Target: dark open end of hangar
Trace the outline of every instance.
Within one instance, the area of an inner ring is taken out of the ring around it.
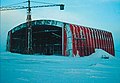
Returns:
[[[33,37],[33,45],[32,43],[33,47],[34,53],[37,53],[47,55],[55,55],[53,54],[61,55],[62,53],[62,29],[63,28],[54,26],[46,25],[43,25],[39,26],[34,26],[34,28],[32,28],[32,31],[33,35],[32,33]]]
[[[60,27],[49,25],[40,25],[36,26],[32,26],[32,47],[33,53],[43,54],[44,55],[62,55],[62,28]],[[25,28],[18,30],[13,33],[12,32],[12,36],[11,40],[12,38],[11,42],[12,40],[11,44],[12,44],[11,48],[11,52],[24,53],[28,53],[26,52],[27,50],[28,41],[27,36],[28,38],[27,29],[28,28]]]

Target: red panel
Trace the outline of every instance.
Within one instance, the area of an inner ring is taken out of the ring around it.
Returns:
[[[98,36],[98,47],[100,50],[101,46],[101,41],[100,37],[101,35],[99,30],[97,30]]]
[[[99,40],[98,31],[97,29],[95,30],[96,34],[96,42],[97,40],[96,44],[96,48],[99,48],[99,43],[98,38]]]
[[[76,51],[75,52],[75,56],[76,56],[78,48],[78,44],[77,37],[78,39],[77,30],[77,26],[75,25],[73,25],[73,30],[74,34],[73,32],[74,36],[74,42]]]
[[[109,43],[108,32],[106,32],[107,36],[107,51],[109,54]]]
[[[100,46],[99,35],[98,30],[96,31],[97,35],[97,47],[99,50]]]
[[[85,27],[82,27],[83,35],[84,40],[82,41],[83,45],[83,53],[85,57],[86,54],[86,36]]]
[[[103,31],[101,31],[101,48],[102,50],[104,45],[102,44],[104,43],[103,38]]]
[[[109,48],[110,54],[113,54],[111,55],[115,56],[114,51],[114,45],[113,38],[111,33],[109,33],[109,40],[110,50]]]
[[[81,43],[81,56],[84,56],[85,55],[84,42],[83,37],[84,39],[84,33],[83,28],[84,27],[80,26],[80,33],[81,41],[80,39]]]
[[[105,43],[106,45],[105,36],[105,31],[103,31],[103,50],[105,50]]]
[[[84,52],[85,57],[87,54],[88,56],[87,49],[87,33],[85,29],[85,27],[82,27],[84,38],[85,38],[83,42]]]
[[[101,50],[101,34],[100,30],[98,30],[99,40],[99,47]]]
[[[66,51],[67,43],[67,36],[65,28],[64,29],[64,55],[66,56],[67,55]]]
[[[75,25],[73,25],[73,32],[74,40],[75,52],[74,51],[76,57],[77,51],[77,39],[76,41],[77,35],[77,29]]]
[[[90,34],[90,42],[91,44],[90,45],[91,53],[94,53],[95,51],[95,46],[94,39],[93,30],[89,28]]]
[[[107,42],[108,44],[107,40],[107,36],[105,31],[105,51],[107,51]]]
[[[78,46],[79,54],[80,56],[84,56],[83,51],[84,51],[83,48],[82,35],[82,27],[80,25],[78,28],[78,35],[79,33],[78,39],[79,37],[78,43],[79,41]]]
[[[80,50],[80,30],[79,26],[76,26],[76,31],[77,39],[76,37],[77,45],[77,49],[79,56],[81,55]]]
[[[111,49],[111,37],[109,32],[109,50],[110,54],[112,54]]]
[[[109,32],[107,32],[108,44],[108,53],[112,54],[110,52],[110,37]]]
[[[111,51],[111,44],[112,46],[111,41],[110,32],[108,32],[108,39],[109,41],[108,46],[109,44],[108,49],[109,53],[112,54]]]
[[[103,30],[103,50],[105,50],[105,32]]]
[[[96,34],[95,32],[96,36],[96,48],[99,48],[99,39],[98,30],[97,29],[95,30]]]
[[[108,32],[106,32],[106,37],[107,45],[106,50],[109,54],[109,45],[108,36]]]
[[[94,44],[95,49],[96,47],[96,34],[94,28],[93,30],[93,34]]]
[[[89,54],[93,53],[94,51],[93,45],[92,32],[90,28],[86,29],[88,30],[88,34],[89,46]]]
[[[108,45],[107,49],[108,53],[110,53],[111,55],[110,50],[110,41],[109,32],[107,32],[107,37]]]
[[[95,49],[94,51],[94,39],[92,37],[93,33],[92,35],[92,29],[89,28],[88,31],[89,29],[89,35],[90,47],[90,54],[94,53]]]
[[[99,31],[100,39],[100,49],[102,49],[102,31]]]
[[[86,36],[87,48],[87,55],[90,55],[90,47],[89,49],[90,45],[90,39],[89,35],[90,37],[88,28],[85,28],[86,32]]]
[[[92,29],[90,29],[91,33],[91,37],[92,43],[91,48],[92,46],[94,53],[95,51],[95,41],[94,30]]]
[[[89,55],[90,53],[90,47],[89,49],[90,45],[90,41],[89,32],[88,28],[85,28],[86,34],[86,42],[87,54],[85,55]]]
[[[76,49],[77,51],[75,44],[76,46],[75,38],[76,34],[75,33],[75,29],[74,25],[70,24],[70,28],[72,33],[72,45],[73,49],[72,47],[73,51],[73,52],[74,57],[77,53],[77,52]]]
[[[109,33],[109,38],[110,36],[109,40],[110,38],[110,54],[112,54],[112,45],[113,47],[112,40],[111,33]]]
[[[93,28],[93,35],[95,47],[96,49],[97,45],[96,34],[96,32]]]
[[[111,38],[111,53],[114,57],[115,56],[114,49],[114,44],[112,34],[110,34]]]
[[[102,31],[99,31],[100,35],[100,47],[102,50]]]

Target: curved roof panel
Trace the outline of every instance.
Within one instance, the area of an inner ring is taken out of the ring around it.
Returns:
[[[48,25],[60,27],[62,28],[64,25],[63,26],[64,22],[57,21],[53,20],[35,20],[31,22],[31,25],[32,27],[42,25]],[[26,28],[27,28],[27,22],[22,24],[21,24],[12,29],[12,33],[13,33],[21,29]]]

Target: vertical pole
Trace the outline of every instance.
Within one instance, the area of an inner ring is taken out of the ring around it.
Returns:
[[[63,24],[62,31],[62,55],[64,55],[64,32],[65,24]]]
[[[28,4],[27,17],[27,21],[28,31],[27,32],[28,36],[27,39],[28,37],[27,42],[28,40],[27,45],[28,43],[27,48],[27,52],[28,54],[32,54],[33,50],[32,52],[32,34],[31,21],[31,13],[30,0],[28,0]]]

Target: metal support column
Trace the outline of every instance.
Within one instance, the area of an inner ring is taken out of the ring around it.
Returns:
[[[63,24],[62,31],[62,55],[64,55],[64,32],[65,24]]]
[[[27,39],[28,37],[27,42],[28,40],[27,45],[28,43],[27,48],[27,52],[28,54],[32,54],[33,53],[32,44],[32,33],[31,20],[31,13],[30,0],[28,0],[28,4],[27,17],[27,22],[28,28],[27,32],[28,36]]]

